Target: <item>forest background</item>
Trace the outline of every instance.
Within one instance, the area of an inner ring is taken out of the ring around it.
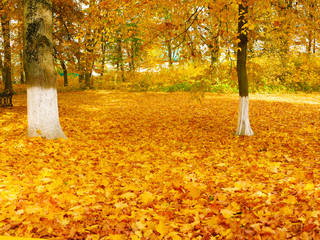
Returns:
[[[196,91],[237,92],[236,55],[238,39],[237,23],[238,19],[237,1],[101,1],[93,0],[87,1],[55,0],[54,5],[54,53],[56,68],[59,78],[59,90],[92,89],[117,89],[135,91]],[[314,0],[303,1],[285,0],[276,1],[254,1],[249,4],[249,10],[247,27],[249,40],[248,51],[248,75],[250,92],[310,91],[320,91],[319,75],[320,71],[319,50],[319,3]],[[22,2],[13,0],[2,1],[0,8],[2,32],[0,67],[5,88],[10,89],[14,83],[16,91],[24,91],[23,46]]]

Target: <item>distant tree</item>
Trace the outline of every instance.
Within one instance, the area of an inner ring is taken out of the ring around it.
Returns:
[[[2,1],[0,4],[0,10],[1,14],[0,16],[2,29],[2,33],[4,49],[4,59],[2,68],[3,74],[4,79],[3,79],[5,87],[4,86],[5,90],[10,89],[12,89],[12,83],[11,62],[11,55],[10,34],[10,11],[9,6],[5,6],[7,5]]]
[[[52,0],[24,0],[24,65],[27,83],[28,131],[28,136],[31,137],[40,136],[48,139],[65,138],[66,137],[61,128],[59,120],[57,96],[56,80],[57,78],[53,63],[53,52],[52,37],[53,25],[52,4]]]

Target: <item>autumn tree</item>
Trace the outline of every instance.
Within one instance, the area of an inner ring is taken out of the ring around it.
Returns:
[[[85,87],[93,89],[93,81],[92,76],[95,66],[95,62],[99,59],[101,55],[100,48],[101,47],[100,43],[103,30],[101,27],[106,19],[101,18],[101,11],[100,4],[104,1],[96,0],[91,0],[86,2],[86,7],[82,6],[83,17],[79,24],[79,30],[77,38],[78,42],[79,50],[77,54],[78,61],[79,67],[79,71],[81,78],[81,85],[84,78]]]
[[[210,18],[206,18],[205,15],[209,15],[210,17],[210,11],[213,7],[208,6],[208,10],[207,12],[205,8],[204,15],[203,17],[198,19],[197,21],[197,25],[195,28],[196,31],[203,44],[208,48],[208,52],[207,50],[206,53],[209,53],[211,66],[212,65],[213,65],[218,61],[219,57],[219,51],[220,47],[219,40],[221,30],[221,26],[222,24],[220,20],[217,16],[216,14],[211,14],[214,15]]]
[[[10,30],[10,5],[5,1],[1,1],[0,6],[0,16],[2,31],[3,42],[4,48],[4,60],[2,66],[4,85],[5,90],[8,89],[12,89],[12,82],[11,61],[11,57]]]
[[[53,63],[53,50],[52,39],[53,23],[52,0],[44,0],[40,1],[34,0],[24,0],[24,66],[26,75],[27,87],[28,127],[28,136],[31,137],[40,136],[48,139],[65,138],[66,137],[61,128],[59,120],[56,81],[56,74]]]
[[[249,118],[249,108],[248,85],[247,69],[246,65],[247,57],[248,35],[248,4],[246,0],[243,0],[239,5],[239,12],[238,27],[239,41],[237,51],[237,68],[239,91],[240,99],[239,104],[238,121],[238,125],[235,134],[238,135],[247,135],[249,136],[254,134],[251,128]]]
[[[20,75],[20,84],[24,84],[25,83],[25,79],[23,61],[23,57],[24,53],[23,48],[23,2],[21,1],[20,0],[17,6],[19,8],[18,11],[19,16],[18,17],[18,22],[17,26],[18,34],[18,40],[17,38],[18,43],[17,45],[20,65],[19,69]]]
[[[305,44],[306,51],[309,57],[316,52],[317,39],[319,36],[320,10],[320,5],[319,1],[313,0],[302,0],[304,1],[299,1],[299,6],[297,3],[296,10],[296,11],[298,15],[299,24],[298,26],[300,34],[299,33],[300,41],[304,46]]]
[[[64,86],[68,86],[68,72],[76,69],[75,64],[77,60],[76,56],[79,50],[77,42],[75,40],[78,34],[78,30],[77,25],[81,20],[83,16],[82,12],[80,10],[80,3],[75,2],[72,0],[65,1],[60,0],[56,0],[53,2],[54,10],[54,23],[53,42],[55,62],[58,67],[62,70],[64,78]]]

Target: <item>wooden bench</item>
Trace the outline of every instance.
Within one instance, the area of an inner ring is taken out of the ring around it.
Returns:
[[[3,107],[11,107],[13,106],[12,101],[12,97],[14,94],[13,90],[9,89],[11,90],[5,90],[4,92],[0,93],[0,106]]]

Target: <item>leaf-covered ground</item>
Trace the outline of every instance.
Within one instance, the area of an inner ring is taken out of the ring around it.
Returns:
[[[69,139],[47,141],[40,138],[28,139],[26,135],[26,95],[14,95],[14,108],[0,109],[0,235],[65,239],[281,239],[320,239],[320,95],[313,94],[279,95],[250,95],[250,121],[256,135],[252,137],[233,137],[237,121],[238,95],[207,94],[201,102],[193,101],[188,93],[125,93],[101,91],[84,92],[60,93],[59,98],[61,124]]]

